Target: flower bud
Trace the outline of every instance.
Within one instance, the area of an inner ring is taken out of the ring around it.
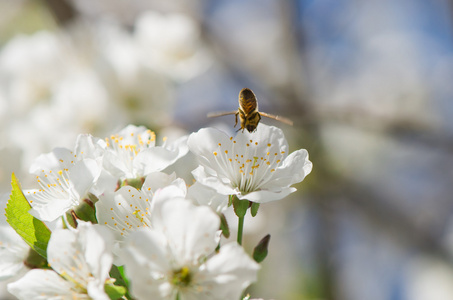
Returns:
[[[257,262],[259,263],[263,261],[266,257],[268,253],[268,247],[270,239],[270,233],[263,238],[261,240],[258,244],[254,249],[253,254],[253,259]]]

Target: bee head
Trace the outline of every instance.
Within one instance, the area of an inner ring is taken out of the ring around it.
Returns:
[[[247,126],[246,124],[246,129],[251,133],[255,131],[257,127],[256,125],[248,124]]]

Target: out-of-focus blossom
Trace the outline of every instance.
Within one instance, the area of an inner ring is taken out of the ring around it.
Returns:
[[[135,28],[134,36],[144,63],[151,68],[170,77],[181,80],[186,80],[198,74],[207,69],[210,64],[209,52],[203,46],[201,42],[201,31],[197,23],[187,15],[181,14],[162,14],[152,11],[144,12],[138,19]]]
[[[257,131],[253,133],[245,132],[240,132],[234,137],[230,137],[225,133],[215,128],[204,128],[190,135],[188,142],[190,150],[197,155],[201,165],[192,172],[197,181],[214,189],[219,193],[227,195],[235,195],[240,199],[246,199],[250,201],[261,203],[282,199],[297,189],[290,186],[303,180],[312,171],[312,164],[308,159],[308,152],[304,149],[298,150],[288,155],[288,146],[282,131],[276,127],[259,124]]]
[[[163,198],[157,203],[152,220],[152,229],[147,228],[133,233],[127,238],[123,257],[127,275],[131,281],[131,293],[138,299],[176,299],[179,294],[180,299],[238,299],[246,287],[252,282],[256,280],[256,274],[259,267],[244,251],[238,244],[232,243],[222,246],[217,254],[214,250],[218,243],[217,233],[220,223],[218,216],[207,207],[201,206],[195,206],[189,201],[167,194],[167,199]]]
[[[8,112],[3,119],[6,138],[9,143],[24,150],[24,160],[27,164],[40,153],[47,151],[56,146],[56,140],[60,146],[70,146],[77,135],[82,131],[91,131],[100,127],[109,126],[108,119],[104,117],[109,110],[107,95],[104,87],[92,67],[85,63],[77,47],[72,47],[67,37],[46,31],[41,31],[29,36],[22,35],[14,38],[7,43],[0,53],[0,96],[5,106],[0,109]]]
[[[104,285],[109,277],[109,273],[112,263],[113,257],[110,251],[112,239],[110,233],[103,226],[80,222],[77,230],[58,229],[52,233],[47,250],[48,260],[53,270],[34,269],[30,271],[21,279],[8,285],[8,291],[20,299],[84,299],[107,300],[110,299],[104,291]]]
[[[137,44],[132,34],[123,29],[117,24],[110,22],[100,23],[91,30],[93,42],[96,45],[94,51],[98,54],[100,58],[96,69],[105,86],[111,102],[116,104],[124,118],[135,121],[133,122],[155,127],[161,127],[170,123],[172,116],[172,110],[175,102],[171,79],[165,74],[151,68],[143,59],[147,60],[146,55],[142,58]]]

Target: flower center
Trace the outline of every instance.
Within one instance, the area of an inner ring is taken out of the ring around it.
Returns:
[[[190,269],[186,266],[183,267],[177,270],[173,271],[173,275],[171,281],[173,285],[181,288],[188,287],[190,284],[192,280],[192,276],[190,272]]]
[[[104,139],[108,147],[112,149],[118,153],[124,158],[129,160],[133,160],[138,153],[142,150],[152,146],[154,141],[156,137],[154,132],[150,130],[147,130],[141,134],[130,133],[130,136],[124,136],[117,134],[113,135]]]
[[[238,188],[244,194],[259,190],[267,181],[272,178],[272,174],[283,160],[286,153],[277,146],[270,143],[264,146],[257,141],[249,140],[245,142],[245,145],[240,145],[231,137],[228,145],[218,144],[218,151],[213,152],[214,158],[222,171],[224,176],[230,180],[233,188]]]
[[[37,182],[40,187],[38,190],[33,192],[35,200],[43,200],[55,198],[60,198],[64,199],[68,198],[72,201],[74,206],[79,205],[79,196],[73,188],[73,186],[69,178],[70,177],[69,173],[70,173],[69,169],[64,169],[57,172],[48,171],[42,170],[42,176],[36,176]],[[27,194],[31,194],[30,192]]]

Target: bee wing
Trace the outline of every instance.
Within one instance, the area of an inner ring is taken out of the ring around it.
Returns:
[[[260,115],[263,116],[274,119],[289,125],[293,125],[293,123],[290,119],[283,117],[270,114],[263,112],[259,111]]]
[[[238,112],[236,111],[230,111],[228,112],[214,112],[208,113],[207,117],[209,118],[222,116],[226,115],[230,115],[235,114]]]

